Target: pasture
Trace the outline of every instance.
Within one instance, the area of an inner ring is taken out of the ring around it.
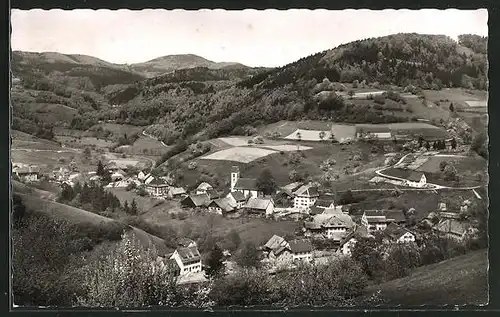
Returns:
[[[140,127],[132,125],[125,124],[107,123],[100,123],[98,124],[93,126],[88,130],[90,131],[94,131],[100,128],[103,130],[107,130],[111,132],[114,136],[118,136],[118,137],[123,135],[126,133],[127,135],[131,135],[136,133],[141,134],[143,130],[143,127]]]
[[[425,266],[415,269],[409,276],[384,283],[367,287],[365,293],[368,295],[380,290],[384,303],[390,305],[409,305],[413,306],[428,305],[466,305],[464,304],[476,305],[487,304],[488,300],[488,257],[487,250],[479,250],[470,253],[443,261],[438,263]]]
[[[26,105],[26,106],[34,115],[37,119],[43,122],[52,124],[59,123],[66,123],[70,122],[74,117],[78,115],[78,111],[75,109],[61,104],[41,103],[34,103]]]
[[[371,129],[377,129],[381,127],[386,127],[394,134],[400,134],[404,135],[406,134],[421,135],[425,138],[444,138],[448,137],[447,131],[441,128],[427,123],[417,122],[406,122],[402,123],[380,124],[357,124],[355,128],[361,127],[366,130]]]
[[[119,152],[124,153],[131,155],[141,155],[156,156],[160,156],[164,153],[171,147],[165,146],[159,141],[145,136],[140,136],[131,146],[124,146],[117,149]]]
[[[97,148],[109,148],[113,146],[114,142],[105,139],[87,136],[77,138],[69,136],[65,136],[57,135],[56,140],[61,143],[75,148],[82,148],[86,147]]]
[[[310,120],[304,120],[300,121],[280,121],[275,123],[262,126],[258,127],[257,130],[261,135],[265,135],[267,133],[273,133],[277,132],[283,137],[290,135],[298,129],[307,130],[326,131],[330,131],[332,123],[330,121]]]
[[[332,134],[331,131],[327,130],[308,130],[298,129],[291,134],[285,137],[285,139],[292,140],[317,141],[328,140],[330,139]],[[320,136],[321,133],[324,133],[324,137],[322,139]]]

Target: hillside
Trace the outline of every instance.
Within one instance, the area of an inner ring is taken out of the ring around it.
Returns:
[[[130,68],[147,76],[148,77],[154,77],[180,69],[184,69],[200,67],[205,67],[210,69],[233,68],[247,68],[247,66],[238,63],[224,62],[217,63],[196,55],[190,54],[180,54],[176,55],[169,55],[161,57],[142,63],[131,64]]]
[[[119,109],[87,114],[85,120],[112,119],[118,122],[145,126],[154,125],[148,132],[170,144],[180,137],[192,137],[196,139],[212,138],[230,134],[246,134],[248,127],[285,120],[295,120],[307,119],[351,123],[382,123],[403,122],[421,119],[446,118],[446,111],[437,108],[433,111],[418,99],[420,89],[436,90],[447,87],[459,87],[463,89],[486,89],[486,55],[467,48],[468,42],[456,42],[447,36],[410,34],[397,34],[389,36],[352,42],[327,51],[318,53],[277,69],[264,70],[237,74],[203,67],[177,71],[118,89],[109,95],[113,102],[122,104]],[[403,98],[397,94],[388,95],[381,100],[362,98],[349,98],[342,100],[339,95],[347,95],[347,90],[353,90],[367,95],[373,92],[390,90],[402,93],[404,88],[418,96]],[[486,38],[478,38],[480,43],[486,43]]]
[[[371,286],[367,288],[366,294],[371,294],[381,290],[381,294],[384,303],[391,306],[398,305],[408,306],[417,305],[462,305],[466,304],[475,305],[479,305],[488,303],[488,257],[487,250],[474,251],[474,252],[438,263],[418,268],[410,276],[403,278],[387,282],[380,285]]]

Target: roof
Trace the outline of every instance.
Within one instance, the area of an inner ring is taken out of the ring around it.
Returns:
[[[289,242],[289,246],[290,250],[294,253],[311,252],[313,248],[312,245],[311,241],[308,239],[296,239],[298,240],[293,240]]]
[[[332,198],[318,198],[315,203],[314,206],[319,206],[327,208],[328,207],[333,204],[334,204],[334,199]]]
[[[178,195],[185,194],[186,192],[186,190],[184,188],[180,187],[171,187],[170,190],[170,194],[173,195]]]
[[[412,172],[411,172],[407,179],[411,181],[418,182],[419,182],[423,174],[425,173],[414,171]]]
[[[272,201],[269,199],[253,198],[252,196],[247,202],[245,206],[245,208],[259,210],[266,210],[269,205]]]
[[[246,198],[244,194],[242,194],[244,193],[240,191],[237,191],[230,193],[231,195],[237,202],[246,201]]]
[[[368,232],[367,228],[364,226],[357,226],[357,228],[341,240],[340,246],[342,246],[347,242],[353,238],[367,238],[372,236],[368,233]]]
[[[40,168],[36,166],[31,166],[29,167],[21,167],[16,170],[16,173],[21,174],[29,174],[40,173]]]
[[[185,247],[179,248],[176,250],[180,257],[183,264],[191,263],[200,261],[201,260],[201,256],[197,248],[198,247],[192,246],[194,247]]]
[[[308,185],[303,185],[294,193],[296,196],[309,197],[319,197],[319,194],[318,189],[316,186]]]
[[[213,189],[208,189],[206,192],[209,197],[209,199],[213,199],[220,198],[221,196],[221,192],[220,194],[217,190]]]
[[[385,213],[387,221],[401,222],[405,222],[406,220],[406,218],[404,214],[401,210],[390,210]]]
[[[282,190],[286,192],[292,192],[298,189],[303,184],[300,182],[294,182],[281,187]]]
[[[331,218],[337,218],[332,220],[333,221],[332,223],[338,222],[342,222],[348,227],[353,227],[354,223],[350,215],[342,213],[341,211],[337,211],[337,209],[331,208],[325,208],[324,212],[321,214],[315,215],[313,219],[317,223],[321,224],[322,226],[325,224],[328,226]]]
[[[214,204],[222,209],[223,211],[228,212],[232,211],[234,209],[230,202],[228,198],[220,198],[212,201],[209,205],[209,206],[213,204]]]
[[[213,186],[206,182],[202,182],[202,183],[198,185],[197,190],[205,190],[205,191],[209,189],[213,189]]]
[[[210,201],[207,195],[205,194],[199,194],[197,195],[190,195],[183,200],[181,201],[183,202],[186,200],[191,200],[196,207],[203,206],[209,203]]]
[[[391,238],[396,240],[408,232],[411,232],[406,229],[394,223],[390,223],[387,227],[383,232],[383,233]]]
[[[234,187],[235,189],[244,190],[257,190],[257,180],[252,178],[239,178],[236,183]]]
[[[182,237],[178,239],[177,244],[180,246],[187,248],[190,244],[194,244],[196,245],[195,241],[194,241],[191,239],[183,237]]]
[[[350,227],[348,223],[338,215],[333,215],[327,220],[322,223],[321,226],[325,228],[341,228]]]
[[[397,222],[397,223],[406,221],[406,218],[404,214],[401,210],[365,210],[364,212],[369,223],[384,222]]]
[[[309,210],[309,214],[314,215],[320,214],[324,212],[325,208],[318,207],[314,206],[311,206]]]
[[[231,173],[239,173],[240,171],[239,167],[237,166],[232,166],[231,171]]]
[[[307,221],[309,222],[304,222],[304,226],[306,229],[313,230],[318,230],[322,228],[320,223],[319,223],[312,221]]]
[[[461,236],[465,233],[470,226],[468,223],[456,220],[457,219],[445,219],[438,223],[435,227],[436,230],[443,233],[450,233],[455,234]]]
[[[287,243],[285,239],[280,236],[276,235],[273,235],[266,243],[264,246],[266,248],[270,249],[275,250],[283,246],[287,245]]]
[[[146,185],[151,186],[168,186],[167,182],[163,179],[159,178],[155,178]]]

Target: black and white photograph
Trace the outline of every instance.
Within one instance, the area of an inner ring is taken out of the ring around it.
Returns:
[[[243,10],[85,9],[11,10],[10,103],[11,140],[10,299],[12,308],[195,309],[199,310],[271,308],[277,310],[323,307],[338,309],[364,307],[483,306],[489,304],[488,259],[488,143],[488,9],[449,9]]]

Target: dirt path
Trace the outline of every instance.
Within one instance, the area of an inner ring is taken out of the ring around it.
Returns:
[[[146,133],[144,129],[142,132],[142,136],[143,135],[145,136],[153,139],[160,142],[163,146],[168,148],[168,144],[167,146],[163,141],[161,141],[157,138],[151,135]]]

